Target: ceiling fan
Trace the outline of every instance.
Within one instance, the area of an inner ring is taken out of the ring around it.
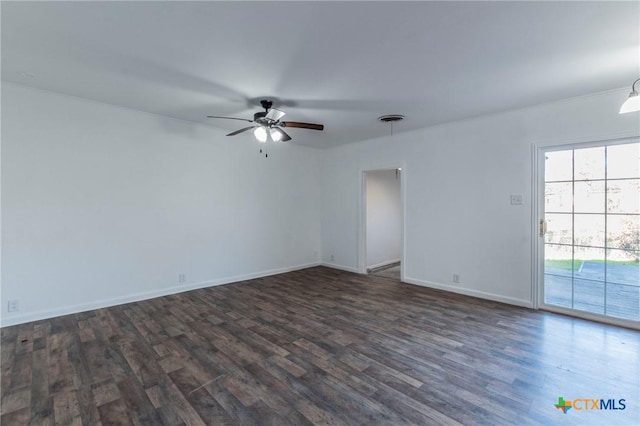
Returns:
[[[271,100],[263,99],[260,102],[265,111],[255,113],[253,120],[241,118],[218,116],[207,116],[208,118],[223,119],[231,119],[255,123],[255,125],[249,126],[227,134],[227,136],[233,136],[254,128],[253,134],[259,142],[266,142],[269,135],[273,141],[287,141],[292,139],[282,128],[300,128],[318,130],[323,130],[325,125],[319,124],[289,121],[279,121],[286,113],[271,107],[273,103]]]

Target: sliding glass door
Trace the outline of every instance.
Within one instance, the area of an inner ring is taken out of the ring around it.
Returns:
[[[540,233],[544,243],[544,264],[542,305],[601,315],[640,322],[640,142],[632,142],[558,150],[548,150],[544,152],[544,210],[540,224]]]

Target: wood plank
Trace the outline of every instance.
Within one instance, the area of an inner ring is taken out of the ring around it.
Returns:
[[[137,425],[228,424],[278,424],[454,424],[601,424],[603,416],[564,416],[552,406],[559,396],[607,395],[632,401],[640,401],[640,332],[409,285],[386,279],[318,267],[309,269],[3,328],[0,335],[0,421],[4,424],[133,424]],[[638,404],[627,404],[627,409],[610,422],[634,424],[640,416]]]

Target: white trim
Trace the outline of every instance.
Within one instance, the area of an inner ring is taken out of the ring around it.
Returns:
[[[379,268],[396,263],[401,263],[401,259],[399,257],[398,259],[394,259],[381,262],[373,265],[369,265],[367,266],[367,270],[369,270]]]
[[[404,281],[406,274],[407,269],[406,264],[406,255],[407,251],[406,247],[407,241],[406,229],[407,219],[407,206],[406,208],[407,201],[406,192],[407,172],[407,168],[405,163],[403,162],[402,166],[402,170],[400,175],[401,181],[401,218],[401,233],[402,239],[401,243],[400,274],[400,280]]]
[[[542,216],[539,210],[544,204],[540,199],[540,186],[539,182],[540,170],[539,159],[543,150],[535,144],[532,144],[532,174],[531,178],[532,190],[532,203],[531,207],[532,219],[532,250],[531,269],[532,273],[531,280],[531,293],[532,307],[538,310],[540,298],[539,295],[540,259],[540,251],[539,221]]]
[[[636,330],[640,330],[640,322],[636,321],[598,314],[580,310],[551,305],[542,305],[539,309],[544,311],[563,315],[567,315],[576,318],[598,322],[611,325],[619,326]]]
[[[342,270],[348,272],[356,273],[356,274],[360,273],[358,269],[358,268],[327,262],[321,262],[320,265],[323,266],[335,269]]]
[[[165,296],[208,287],[212,287],[226,284],[269,276],[319,266],[321,262],[314,262],[306,264],[269,270],[247,274],[193,283],[182,286],[177,286],[150,291],[119,297],[75,305],[67,306],[59,308],[16,315],[9,315],[5,316],[0,319],[0,327],[10,326],[38,320],[47,319],[59,316],[73,314],[91,310],[103,308]]]
[[[582,137],[567,139],[568,138],[554,139],[540,140],[535,143],[538,147],[546,151],[550,151],[570,149],[576,145],[580,145],[580,148],[587,148],[591,146],[599,146],[604,144],[609,145],[614,145],[617,143],[625,143],[626,140],[640,138],[640,132],[636,131],[628,131],[614,134],[609,134],[595,135],[587,137]]]
[[[498,302],[532,309],[533,307],[530,301],[503,296],[491,293],[458,287],[454,287],[449,285],[428,281],[406,277],[401,281],[411,284],[442,290],[449,292],[456,293],[464,295]]]
[[[358,260],[357,273],[366,274],[366,247],[367,243],[366,238],[366,224],[367,220],[366,215],[366,194],[367,190],[366,185],[366,170],[360,169],[358,171],[359,184],[358,205],[357,207],[358,211]]]

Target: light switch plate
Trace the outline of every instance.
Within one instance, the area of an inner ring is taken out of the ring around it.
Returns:
[[[510,197],[510,204],[513,205],[522,205],[524,204],[523,200],[523,196],[520,194],[511,194]]]

